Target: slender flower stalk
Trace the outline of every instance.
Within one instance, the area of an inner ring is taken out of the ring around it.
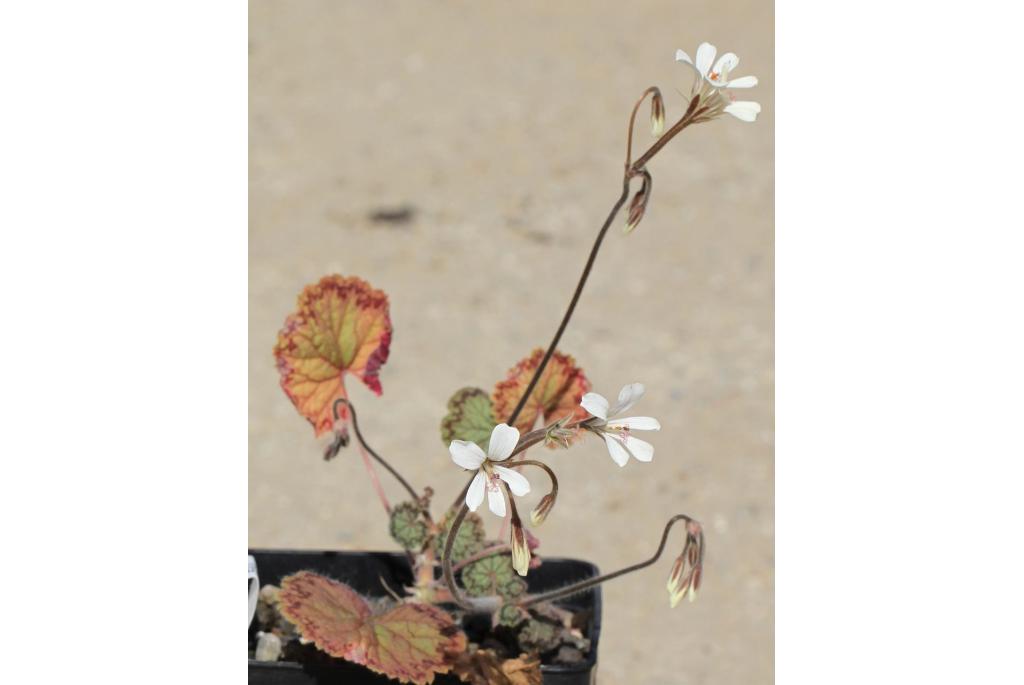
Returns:
[[[663,552],[667,542],[668,536],[674,524],[681,520],[685,521],[689,524],[695,524],[699,530],[700,524],[689,516],[683,514],[679,514],[670,518],[665,527],[658,548],[652,557],[646,560],[613,572],[581,581],[555,590],[528,596],[516,604],[524,609],[544,602],[550,602],[577,594],[590,589],[598,585],[611,580],[645,568],[657,562]],[[703,556],[703,539],[700,552]]]
[[[629,198],[630,182],[636,176],[642,176],[641,187],[631,202],[625,232],[630,233],[643,217],[649,202],[653,178],[645,165],[678,134],[691,125],[712,120],[725,112],[744,121],[754,121],[761,109],[757,102],[737,102],[726,90],[752,87],[758,82],[754,76],[731,78],[731,72],[738,64],[738,56],[728,52],[714,62],[716,51],[710,44],[702,44],[698,50],[696,62],[680,50],[676,59],[690,64],[698,74],[685,112],[675,124],[665,132],[665,106],[659,89],[647,88],[632,109],[627,130],[627,150],[621,192],[597,234],[570,302],[550,343],[525,390],[506,423],[513,426],[542,376],[574,313],[608,229]],[[653,446],[632,436],[631,430],[657,430],[661,424],[647,416],[617,419],[607,400],[595,394],[588,403],[593,418],[576,424],[603,437],[613,459],[622,466],[632,456],[641,461],[649,461],[653,456]],[[701,531],[696,542],[688,542],[670,577],[672,597],[682,592],[692,598],[699,586],[703,559],[703,535]],[[699,531],[701,526],[686,515],[677,515],[667,523],[658,550],[652,558],[621,570],[550,592],[528,598],[521,607],[565,597],[652,564],[661,556],[671,528],[677,520],[685,520]],[[444,579],[454,600],[463,607],[469,606],[456,587],[450,558],[453,541],[474,500],[469,493],[480,477],[479,471],[465,486],[456,501],[459,511],[451,527],[441,559]],[[637,111],[648,95],[652,96],[651,113],[652,132],[658,139],[634,161],[632,157],[633,132]],[[544,497],[531,514],[531,521],[537,526],[551,512],[558,491],[556,484],[552,492]],[[523,529],[514,508],[514,500],[510,495],[513,511],[513,539]],[[523,439],[512,454],[527,449]],[[529,444],[554,437],[546,433]],[[485,460],[474,458],[475,462],[481,467]],[[619,412],[628,407],[617,406]]]

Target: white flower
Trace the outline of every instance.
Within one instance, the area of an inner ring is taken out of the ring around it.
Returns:
[[[660,430],[660,424],[655,418],[647,417],[613,418],[629,409],[643,396],[645,389],[641,383],[633,383],[623,387],[619,394],[617,403],[611,408],[607,399],[596,393],[588,393],[583,396],[581,406],[600,421],[592,423],[591,428],[605,439],[610,456],[620,467],[625,466],[631,456],[642,462],[650,462],[653,458],[654,446],[632,435],[632,430]]]
[[[507,459],[513,452],[519,440],[519,430],[504,424],[499,424],[493,428],[489,443],[487,454],[475,443],[459,440],[452,441],[449,448],[453,461],[459,466],[468,470],[478,470],[470,485],[465,500],[467,507],[474,512],[483,501],[486,490],[489,509],[496,515],[504,517],[506,513],[505,499],[498,480],[505,481],[513,495],[522,496],[530,492],[530,485],[527,479],[517,471],[495,464]]]
[[[682,49],[676,51],[676,61],[688,63],[696,70],[698,74],[716,88],[750,88],[757,85],[758,79],[754,76],[746,76],[735,79],[729,80],[730,72],[738,65],[739,57],[733,53],[726,53],[719,58],[712,68],[712,63],[716,54],[716,47],[706,42],[698,46],[695,63]]]
[[[739,58],[733,53],[725,53],[715,63],[716,47],[706,42],[697,47],[696,60],[692,60],[686,52],[680,49],[676,53],[676,61],[687,63],[696,71],[702,85],[706,84],[715,92],[706,92],[707,89],[694,86],[695,94],[700,91],[705,100],[711,100],[715,94],[719,95],[721,107],[716,109],[728,113],[745,122],[754,122],[761,109],[760,104],[752,101],[735,101],[731,94],[725,96],[716,91],[724,89],[752,88],[759,82],[755,76],[746,76],[730,79],[730,73],[738,66]]]

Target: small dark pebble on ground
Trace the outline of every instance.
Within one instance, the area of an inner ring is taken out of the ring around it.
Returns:
[[[405,206],[378,208],[373,210],[369,215],[370,221],[374,223],[389,224],[398,226],[410,223],[414,218],[416,211],[414,207],[406,205]]]

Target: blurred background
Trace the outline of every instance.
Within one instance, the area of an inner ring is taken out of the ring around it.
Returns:
[[[360,276],[389,294],[395,333],[380,399],[352,380],[347,384],[367,439],[418,487],[433,486],[439,502],[451,500],[465,481],[440,440],[438,427],[451,392],[469,384],[490,390],[515,362],[551,340],[597,230],[619,193],[628,110],[647,85],[659,85],[666,99],[669,124],[681,116],[692,73],[673,59],[677,47],[692,54],[703,39],[741,56],[736,75],[755,74],[761,82],[750,94],[764,109],[754,125],[727,117],[686,130],[648,166],[654,177],[654,196],[640,228],[627,238],[613,226],[560,350],[574,355],[598,392],[613,398],[624,383],[642,381],[649,390],[635,412],[660,418],[654,462],[617,467],[597,440],[549,456],[562,484],[558,505],[540,533],[543,554],[588,558],[607,571],[649,557],[667,518],[682,511],[706,524],[709,553],[699,600],[670,611],[664,582],[683,538],[674,534],[664,559],[650,569],[606,584],[599,683],[769,683],[773,677],[773,6],[753,1],[516,2],[250,1],[249,546],[393,550],[385,520],[354,449],[325,464],[321,444],[279,387],[271,347],[301,288],[329,273]],[[643,115],[635,137],[640,151],[652,140]],[[401,490],[384,481],[396,501]]]

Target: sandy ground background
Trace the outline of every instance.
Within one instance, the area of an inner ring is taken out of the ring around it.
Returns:
[[[301,287],[331,272],[360,275],[390,295],[395,335],[380,398],[350,382],[367,438],[418,486],[429,484],[447,501],[465,481],[439,440],[438,425],[451,392],[464,385],[492,386],[514,362],[550,340],[596,231],[618,193],[628,109],[647,85],[661,86],[671,120],[681,115],[691,74],[672,60],[676,47],[692,52],[705,39],[741,55],[739,74],[757,74],[763,115],[753,126],[727,118],[686,131],[649,165],[655,179],[652,206],[636,234],[611,233],[561,348],[576,356],[598,391],[613,396],[625,382],[643,381],[650,390],[637,411],[661,419],[654,462],[619,469],[596,440],[552,456],[563,485],[557,509],[540,533],[545,553],[589,558],[608,571],[651,555],[667,517],[684,511],[706,522],[709,549],[704,590],[698,601],[670,611],[664,585],[674,551],[653,568],[607,584],[599,676],[600,683],[766,683],[773,679],[773,9],[771,3],[746,1],[655,2],[334,2],[254,0],[251,4],[249,362],[250,433],[249,542],[252,546],[391,550],[386,524],[354,450],[327,464],[310,429],[279,388],[270,348]],[[373,223],[372,211],[404,205],[415,210],[405,225]],[[641,146],[651,138],[638,126]]]

